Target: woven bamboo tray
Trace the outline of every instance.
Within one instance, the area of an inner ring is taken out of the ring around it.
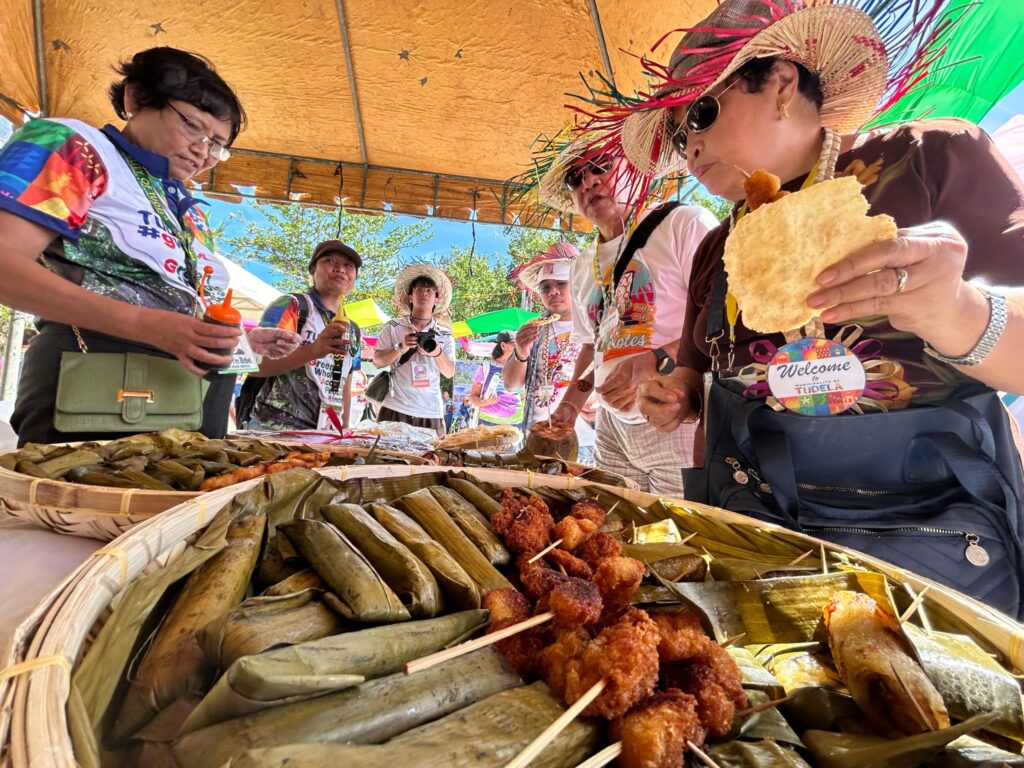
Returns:
[[[184,503],[142,523],[87,560],[67,581],[65,589],[49,606],[25,658],[38,660],[39,667],[19,673],[13,680],[13,705],[6,759],[13,766],[77,768],[67,717],[71,670],[78,663],[122,588],[140,574],[167,564],[183,552],[190,537],[202,530],[233,497],[262,481],[258,478]],[[942,609],[963,621],[965,628],[1000,656],[1004,664],[1018,670],[1024,668],[1024,627],[985,605],[938,584],[871,557],[741,515],[698,504],[662,498],[682,531],[701,529],[709,538],[716,527],[731,528],[742,526],[755,535],[767,536],[791,544],[797,553],[809,550],[854,556],[862,567],[880,572],[917,593],[929,586],[921,606]],[[360,466],[319,469],[324,476],[344,480],[402,477],[431,472],[467,472],[479,480],[505,486],[571,489],[595,484],[569,476],[552,476],[492,469],[459,470],[430,467]],[[606,490],[643,506],[654,504],[660,497],[629,489],[600,486]]]
[[[11,515],[61,534],[108,540],[116,538],[137,524],[177,505],[203,495],[197,492],[111,488],[36,478],[0,467],[0,509]],[[315,445],[313,449],[350,457],[366,457],[371,449],[352,446]],[[375,451],[374,454],[408,461],[414,464],[428,464],[427,460],[417,456],[393,451]],[[300,443],[281,443],[296,446]]]

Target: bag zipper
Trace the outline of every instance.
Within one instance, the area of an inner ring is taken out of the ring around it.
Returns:
[[[991,560],[988,551],[980,544],[981,536],[971,532],[927,526],[908,526],[884,529],[874,529],[852,526],[820,526],[808,525],[807,530],[815,532],[851,533],[875,536],[881,538],[891,535],[908,535],[921,533],[952,536],[963,536],[967,544],[964,553],[964,558],[971,564],[977,567],[986,567]]]

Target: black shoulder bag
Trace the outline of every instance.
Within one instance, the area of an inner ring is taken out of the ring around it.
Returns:
[[[705,411],[705,466],[685,473],[686,498],[750,515],[883,559],[958,590],[1019,619],[1024,615],[1022,536],[1024,504],[1024,476],[1007,414],[996,392],[979,383],[962,388],[942,402],[897,411],[847,416],[817,417],[775,411],[761,401],[744,398],[740,390],[714,374]],[[723,329],[727,282],[723,265],[719,266],[708,316],[707,337],[715,337]]]
[[[389,368],[379,371],[374,377],[366,386],[364,390],[364,397],[380,406],[389,393],[391,384],[391,370],[400,366],[407,362],[416,352],[415,347],[408,350],[400,356],[396,362],[392,364]]]

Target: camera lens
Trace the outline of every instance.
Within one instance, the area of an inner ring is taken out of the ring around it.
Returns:
[[[437,347],[437,342],[431,334],[430,336],[425,336],[419,339],[419,346],[427,354],[433,353]]]

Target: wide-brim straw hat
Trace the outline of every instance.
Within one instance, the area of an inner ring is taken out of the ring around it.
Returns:
[[[533,259],[516,266],[507,274],[510,281],[518,279],[526,288],[535,293],[539,293],[540,282],[547,279],[552,279],[548,268],[555,264],[562,264],[571,265],[579,255],[578,249],[571,243],[567,241],[559,241],[549,246],[546,250],[535,255]]]
[[[643,59],[645,71],[655,82],[651,94],[644,98],[623,98],[606,108],[603,118],[595,122],[606,132],[618,131],[622,154],[639,174],[660,174],[663,167],[681,169],[685,163],[667,140],[671,109],[685,106],[727,80],[747,63],[757,58],[776,57],[798,63],[818,76],[823,97],[820,115],[822,125],[842,133],[855,131],[919,83],[940,51],[931,44],[947,30],[949,23],[932,25],[942,4],[939,0],[725,0],[707,18],[685,32],[666,66]]]
[[[422,263],[412,263],[404,267],[399,274],[395,284],[393,296],[393,305],[398,315],[408,315],[410,311],[410,305],[408,295],[410,286],[417,278],[426,278],[432,281],[438,290],[438,298],[433,312],[434,316],[443,315],[447,312],[451,305],[453,289],[449,276],[441,269],[433,265]]]

